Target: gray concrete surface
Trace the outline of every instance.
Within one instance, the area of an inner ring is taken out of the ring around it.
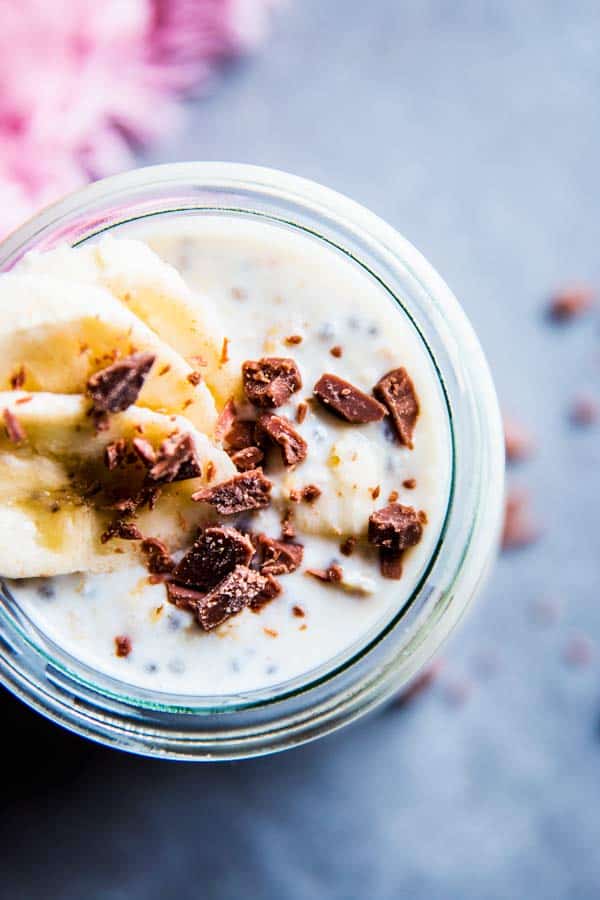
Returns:
[[[541,313],[547,291],[570,278],[599,281],[600,6],[592,2],[401,0],[289,0],[265,53],[230,70],[208,99],[191,105],[186,131],[146,157],[151,162],[195,158],[240,160],[288,169],[345,191],[389,220],[423,251],[457,293],[475,324],[490,359],[504,407],[529,423],[538,435],[539,454],[510,478],[531,488],[545,535],[534,548],[502,559],[478,607],[445,652],[446,665],[436,686],[406,711],[388,710],[328,739],[274,758],[222,767],[163,764],[131,758],[86,744],[57,730],[4,695],[1,702],[5,750],[0,852],[0,897],[121,900],[166,898],[332,900],[591,900],[600,894],[599,689],[600,641],[590,665],[568,666],[564,657],[572,637],[582,632],[597,641],[600,627],[599,572],[600,429],[570,429],[566,412],[575,393],[600,388],[597,316],[560,331],[547,327]],[[559,612],[555,622],[537,622],[536,609],[547,601]]]

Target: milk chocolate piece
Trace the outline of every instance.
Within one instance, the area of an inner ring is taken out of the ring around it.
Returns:
[[[222,442],[226,437],[236,419],[236,410],[233,398],[230,398],[220,412],[215,425],[215,439]]]
[[[109,471],[112,471],[120,466],[125,460],[127,453],[126,443],[124,439],[120,439],[107,445],[104,452],[104,462]]]
[[[272,483],[264,477],[261,467],[245,473],[241,473],[226,481],[212,487],[202,489],[192,494],[192,501],[208,503],[223,515],[231,515],[250,510],[263,508],[269,505]]]
[[[161,445],[158,451],[155,464],[151,467],[148,473],[148,481],[164,484],[194,478],[200,476],[202,472],[192,435],[184,433],[166,439]]]
[[[279,447],[284,464],[289,467],[297,465],[306,458],[308,447],[306,442],[296,429],[290,420],[285,417],[272,413],[264,413],[258,419],[256,425],[256,431],[259,442],[264,443],[272,442]]]
[[[264,408],[276,408],[287,402],[294,392],[302,388],[302,381],[299,369],[294,360],[288,358],[266,357],[256,361],[249,360],[243,363],[242,372],[244,389],[249,401],[258,406]]]
[[[243,565],[239,565],[197,603],[196,616],[199,623],[204,630],[208,631],[217,627],[229,618],[259,599],[268,586],[267,578],[259,573]]]
[[[415,508],[393,503],[371,514],[369,518],[368,533],[369,541],[384,549],[397,552],[416,545],[422,539],[423,525],[419,515]]]
[[[204,530],[173,571],[173,579],[177,582],[202,591],[208,591],[239,565],[247,566],[253,557],[255,550],[251,540],[233,527],[211,526]]]
[[[155,360],[155,355],[148,352],[140,352],[120,360],[91,376],[87,383],[87,390],[93,402],[95,413],[114,413],[123,411],[136,402],[149,372]]]
[[[251,470],[261,463],[264,458],[264,453],[259,447],[253,446],[249,446],[231,453],[231,460],[239,471],[243,472]]]
[[[149,468],[156,463],[156,452],[150,442],[143,438],[135,437],[132,442],[132,448],[140,460]]]
[[[333,563],[326,569],[320,569],[312,568],[306,570],[305,574],[309,575],[325,583],[340,583],[343,579],[343,571],[340,565]]]
[[[170,554],[167,547],[163,542],[156,538],[146,538],[141,545],[141,549],[146,558],[146,565],[150,573],[155,574],[163,574],[171,572],[176,565]]]
[[[374,394],[383,402],[389,411],[401,444],[413,450],[412,438],[415,426],[419,413],[419,403],[412,380],[404,368],[400,367],[389,372],[374,386]]]
[[[264,534],[258,534],[258,545],[262,555],[260,570],[262,574],[279,575],[289,574],[294,571],[301,565],[303,557],[303,546],[300,544],[288,543],[276,540]]]
[[[265,584],[261,590],[249,603],[249,607],[253,612],[257,612],[273,599],[281,594],[282,590],[282,586],[271,574],[264,574]]]
[[[118,518],[108,526],[107,530],[101,536],[101,543],[105,543],[114,537],[124,540],[143,540],[143,535],[139,529],[135,522],[125,520],[121,518]]]
[[[167,582],[166,587],[168,600],[179,609],[183,609],[190,612],[196,613],[200,602],[202,601],[205,595],[204,593],[172,582]]]
[[[115,637],[114,641],[115,645],[115,654],[117,657],[126,658],[132,652],[132,643],[130,638],[124,635],[120,635]]]
[[[19,443],[25,440],[26,434],[21,424],[15,415],[6,407],[3,412],[3,417],[7,435],[9,440],[13,443]]]
[[[373,398],[343,379],[335,375],[326,373],[318,380],[313,389],[313,393],[323,406],[340,418],[352,424],[364,424],[381,420],[386,413],[385,407]]]
[[[381,547],[379,551],[380,570],[383,577],[398,580],[402,577],[403,565],[402,560],[403,554],[403,550],[392,550]]]

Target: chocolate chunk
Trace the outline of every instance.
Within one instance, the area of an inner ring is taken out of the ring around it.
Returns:
[[[398,580],[402,577],[403,565],[402,559],[403,555],[403,550],[392,550],[381,547],[379,551],[380,570],[383,577]]]
[[[297,503],[302,502],[313,503],[321,496],[322,492],[318,486],[310,483],[299,490],[290,490],[289,499],[293,502]]]
[[[211,589],[238,565],[247,566],[253,557],[255,550],[251,540],[245,535],[231,527],[212,526],[205,529],[176,567],[173,573],[173,579],[177,582],[204,591]]]
[[[296,345],[301,343],[303,339],[302,335],[297,334],[293,334],[285,338],[286,344],[291,345]]]
[[[299,544],[280,542],[264,534],[259,534],[258,539],[259,548],[262,554],[262,559],[260,570],[262,574],[279,575],[289,574],[294,571],[301,565],[303,557],[303,546]]]
[[[285,417],[271,413],[264,413],[258,419],[256,425],[256,431],[259,442],[264,443],[272,442],[280,448],[282,459],[286,466],[295,466],[306,458],[308,449],[306,441],[298,432],[290,420]]]
[[[371,514],[369,518],[368,533],[369,541],[384,549],[394,551],[400,551],[418,544],[422,536],[423,526],[418,513],[414,508],[393,503]]]
[[[347,556],[351,556],[355,549],[357,541],[355,537],[349,535],[340,545],[340,551],[343,555]]]
[[[140,352],[118,361],[104,369],[100,370],[90,377],[87,384],[87,390],[93,402],[94,410],[98,413],[114,413],[123,411],[136,402],[149,372],[155,360],[155,355],[148,352]]]
[[[231,515],[250,510],[263,508],[269,505],[272,483],[263,476],[262,469],[258,468],[248,472],[238,474],[231,479],[209,488],[204,488],[192,494],[192,501],[208,503],[223,515]]]
[[[505,506],[505,517],[502,538],[502,548],[506,550],[522,548],[536,541],[539,536],[539,530],[532,517],[530,496],[525,490],[512,488],[507,494]]]
[[[215,439],[223,442],[236,419],[236,408],[233,398],[230,398],[220,412],[215,425]]]
[[[364,424],[381,420],[386,413],[385,408],[375,399],[341,378],[332,374],[323,374],[312,389],[314,394],[323,406],[340,418],[352,424]]]
[[[594,290],[590,287],[586,285],[574,285],[556,291],[549,303],[548,312],[550,318],[557,323],[563,323],[575,318],[588,311],[593,304],[595,297]]]
[[[101,536],[101,542],[105,543],[114,537],[124,540],[143,540],[143,535],[135,523],[131,521],[125,521],[120,517],[110,524],[106,531]]]
[[[294,539],[296,535],[296,530],[293,521],[293,514],[290,508],[284,514],[281,521],[281,536],[283,540],[289,541]]]
[[[156,538],[146,538],[141,545],[141,549],[146,558],[146,565],[150,573],[155,574],[162,574],[171,572],[176,565],[170,554],[167,547],[163,542]]]
[[[172,582],[167,582],[166,587],[168,600],[179,609],[183,609],[190,612],[196,613],[199,605],[205,595],[203,592],[197,591],[187,587],[176,584]]]
[[[127,455],[127,449],[125,439],[120,439],[107,445],[104,452],[104,462],[109,471],[112,471],[122,465]]]
[[[246,449],[250,447],[256,446],[257,442],[255,431],[255,422],[251,421],[236,420],[232,425],[225,439],[225,445],[229,451],[237,451]]]
[[[17,371],[11,376],[10,381],[11,388],[14,390],[19,390],[24,386],[26,379],[26,372],[25,368],[22,364]]]
[[[196,615],[199,623],[204,630],[211,630],[217,627],[232,616],[238,613],[248,605],[256,602],[267,588],[268,584],[267,578],[259,573],[240,564],[214,588],[197,603]]]
[[[141,461],[149,468],[156,463],[156,453],[151,443],[145,439],[136,437],[132,442],[132,448]]]
[[[115,645],[115,656],[125,658],[132,652],[132,644],[131,640],[128,636],[120,635],[115,637],[114,641]]]
[[[261,590],[249,603],[249,607],[253,612],[257,612],[273,599],[281,594],[282,590],[282,586],[271,574],[264,574],[265,584]]]
[[[303,618],[306,616],[306,612],[303,607],[295,604],[292,608],[292,615],[297,618]]]
[[[343,348],[339,345],[335,345],[330,349],[330,353],[333,357],[337,358],[341,358],[343,354]]]
[[[231,453],[231,459],[238,470],[244,472],[255,468],[261,463],[264,458],[264,452],[258,447],[254,446],[250,446]]]
[[[196,371],[192,371],[192,372],[188,374],[187,379],[194,387],[200,384],[202,380],[202,376],[200,372]]]
[[[343,579],[343,569],[336,563],[330,565],[327,569],[318,569],[312,568],[306,570],[305,574],[309,575],[325,583],[340,583]]]
[[[402,483],[403,487],[407,490],[414,490],[417,485],[416,478],[407,478]],[[397,499],[398,495],[397,493],[395,499]]]
[[[385,405],[389,411],[401,444],[413,450],[412,436],[419,413],[419,404],[413,383],[405,369],[401,367],[387,373],[374,387],[374,393]]]
[[[258,406],[264,408],[276,408],[287,402],[294,392],[302,388],[302,380],[298,367],[292,359],[286,358],[267,357],[256,361],[247,361],[243,363],[242,370],[244,389],[249,401]]]
[[[198,477],[203,473],[197,455],[194,440],[190,434],[184,433],[167,439],[161,444],[156,457],[156,462],[148,472],[149,481],[160,483],[169,483]]]
[[[13,443],[17,444],[25,440],[26,436],[25,432],[21,424],[15,415],[6,407],[3,412],[3,418],[8,439]]]

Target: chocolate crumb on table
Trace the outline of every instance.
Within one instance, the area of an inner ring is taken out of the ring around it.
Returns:
[[[595,424],[600,420],[600,405],[595,399],[590,396],[581,395],[574,400],[569,411],[569,419],[573,425],[584,428]]]
[[[564,649],[563,657],[565,662],[570,666],[581,668],[589,666],[593,659],[595,654],[595,650],[594,645],[589,637],[581,633],[571,635]]]
[[[232,527],[210,526],[203,531],[172,572],[173,581],[200,590],[211,590],[217,583],[239,565],[248,566],[255,552],[254,546],[249,537]]]
[[[534,521],[531,509],[531,499],[529,493],[523,489],[510,488],[508,492],[505,503],[505,515],[502,539],[502,549],[507,550],[518,549],[534,543],[540,536],[539,528]]]
[[[276,408],[287,402],[293,394],[302,387],[302,379],[297,364],[290,358],[266,357],[257,361],[249,360],[245,361],[242,366],[242,373],[244,390],[249,401],[257,406],[264,408]]]
[[[328,373],[324,373],[314,386],[313,391],[314,395],[325,408],[338,417],[352,424],[366,424],[372,422],[380,421],[386,413],[386,408],[375,399],[338,376]]]
[[[550,299],[547,312],[550,319],[556,323],[564,323],[578,317],[588,311],[594,303],[595,297],[595,292],[590,286],[581,284],[570,286],[557,290]]]
[[[170,554],[167,547],[163,542],[156,538],[145,538],[141,544],[141,550],[145,557],[148,570],[151,574],[163,574],[171,572],[175,568],[175,563]]]
[[[21,424],[16,416],[7,407],[3,411],[3,418],[8,439],[13,443],[18,444],[25,440],[26,434]]]
[[[115,645],[115,655],[118,657],[125,658],[129,656],[132,650],[132,641],[128,636],[120,635],[115,637],[114,641]]]
[[[308,446],[305,440],[294,427],[291,421],[283,416],[272,413],[262,413],[258,419],[256,425],[256,432],[259,443],[264,444],[273,443],[279,447],[283,463],[288,467],[296,466],[306,458],[308,450]]]
[[[310,576],[324,583],[339,584],[343,579],[343,572],[342,567],[338,564],[334,563],[325,569],[311,568],[305,570],[305,574]]]
[[[193,438],[189,433],[175,435],[162,442],[156,455],[156,461],[148,471],[148,481],[161,484],[190,479],[201,476],[202,472]]]
[[[409,375],[402,366],[389,372],[381,378],[374,388],[374,393],[385,405],[391,416],[396,432],[401,444],[413,450],[413,433],[419,413],[419,403],[413,383]]]
[[[115,413],[123,411],[136,402],[156,358],[153,353],[145,352],[140,352],[120,360],[92,375],[87,382],[87,391],[92,400],[94,411],[98,413]]]
[[[514,418],[504,418],[504,432],[506,460],[510,463],[522,461],[532,456],[535,448],[535,443],[532,435],[528,429]]]
[[[408,685],[401,690],[391,701],[391,708],[401,709],[409,706],[412,702],[429,689],[437,678],[442,668],[443,660],[438,660],[426,668],[410,681]]]
[[[261,467],[248,472],[239,474],[228,480],[210,488],[204,488],[192,494],[191,500],[198,502],[205,502],[212,506],[223,515],[231,515],[255,509],[267,507],[270,503],[270,494],[273,483],[264,476]]]

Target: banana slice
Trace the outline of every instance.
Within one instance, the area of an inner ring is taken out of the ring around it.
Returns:
[[[19,263],[18,270],[64,277],[66,272],[71,279],[104,286],[149,327],[202,374],[221,407],[231,395],[239,396],[241,391],[240,369],[224,358],[224,332],[209,298],[196,296],[188,287],[178,272],[141,241],[107,236],[94,245],[74,249],[64,246],[43,254],[30,253]]]
[[[310,533],[337,537],[345,535],[363,536],[366,532],[369,517],[377,505],[371,494],[372,489],[381,482],[381,470],[375,447],[371,441],[356,430],[343,435],[332,444],[324,464],[315,463],[314,479],[309,465],[305,464],[284,476],[282,497],[287,501],[291,491],[297,491],[312,481],[321,489],[321,496],[312,503],[300,503],[294,506],[294,519],[299,528]]]
[[[102,545],[100,538],[115,514],[103,507],[102,493],[94,493],[93,486],[109,478],[103,459],[106,445],[120,438],[130,440],[141,435],[156,447],[176,429],[192,435],[203,472],[201,477],[165,485],[154,509],[141,511],[135,522],[142,534],[162,539],[172,551],[181,547],[196,526],[205,523],[209,514],[203,505],[189,500],[193,491],[206,484],[209,472],[211,485],[235,475],[235,468],[226,454],[211,444],[206,436],[193,429],[186,419],[162,415],[136,405],[111,417],[108,430],[96,433],[87,414],[90,403],[82,396],[13,391],[0,393],[0,411],[9,410],[17,419],[26,437],[19,444],[11,443],[2,428],[0,435],[0,574],[9,578],[47,576],[79,571],[104,572],[126,565],[138,552],[138,543],[114,538]]]
[[[216,411],[212,396],[204,383],[194,384],[193,371],[186,361],[104,288],[61,280],[52,276],[7,274],[0,277],[0,390],[15,386],[14,377],[24,369],[16,384],[29,390],[79,394],[84,392],[90,375],[110,364],[117,355],[126,356],[139,349],[155,352],[156,360],[138,399],[138,403],[159,412],[173,414],[183,413],[200,430],[210,434],[214,426]]]

